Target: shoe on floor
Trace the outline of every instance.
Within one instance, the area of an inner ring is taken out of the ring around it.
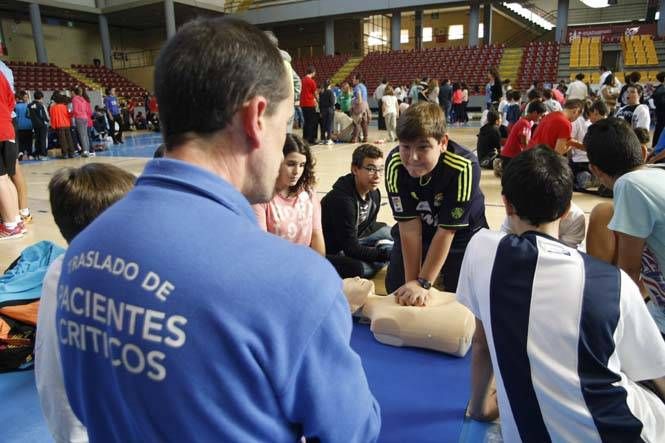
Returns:
[[[3,222],[0,226],[0,241],[5,240],[20,238],[24,237],[24,233],[19,225],[12,229],[8,229]]]

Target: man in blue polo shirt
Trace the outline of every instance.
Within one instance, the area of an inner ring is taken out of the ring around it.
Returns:
[[[380,410],[370,391],[359,357],[349,348],[351,322],[340,279],[326,261],[312,252],[265,233],[257,225],[250,204],[270,200],[278,173],[287,124],[292,113],[293,88],[278,50],[260,30],[233,18],[200,19],[186,24],[165,46],[156,64],[155,81],[167,158],[150,161],[129,195],[106,211],[73,241],[65,258],[59,286],[57,323],[65,384],[73,411],[87,428],[91,441],[154,441],[295,442],[302,436],[335,442],[364,442],[376,440],[380,425]]]

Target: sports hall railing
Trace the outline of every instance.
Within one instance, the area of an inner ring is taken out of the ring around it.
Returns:
[[[159,53],[159,49],[148,49],[148,50],[114,53],[113,66],[114,69],[120,69],[135,68],[149,66],[153,66]]]

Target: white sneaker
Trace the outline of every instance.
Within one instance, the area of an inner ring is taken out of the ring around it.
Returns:
[[[326,141],[326,145],[333,145],[334,143],[333,141],[329,139],[329,140]]]

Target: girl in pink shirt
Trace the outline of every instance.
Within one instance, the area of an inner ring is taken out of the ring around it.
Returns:
[[[92,126],[92,111],[90,103],[86,93],[82,88],[77,86],[73,89],[74,96],[72,99],[72,115],[74,119],[80,145],[81,145],[83,157],[94,156],[94,152],[91,152],[90,147],[90,143],[88,133],[88,128]]]
[[[276,184],[275,195],[270,202],[253,206],[259,225],[265,230],[281,237],[294,243],[308,246],[325,256],[325,245],[322,231],[320,203],[315,191],[314,161],[309,146],[297,135],[287,134],[283,151],[284,158]]]

